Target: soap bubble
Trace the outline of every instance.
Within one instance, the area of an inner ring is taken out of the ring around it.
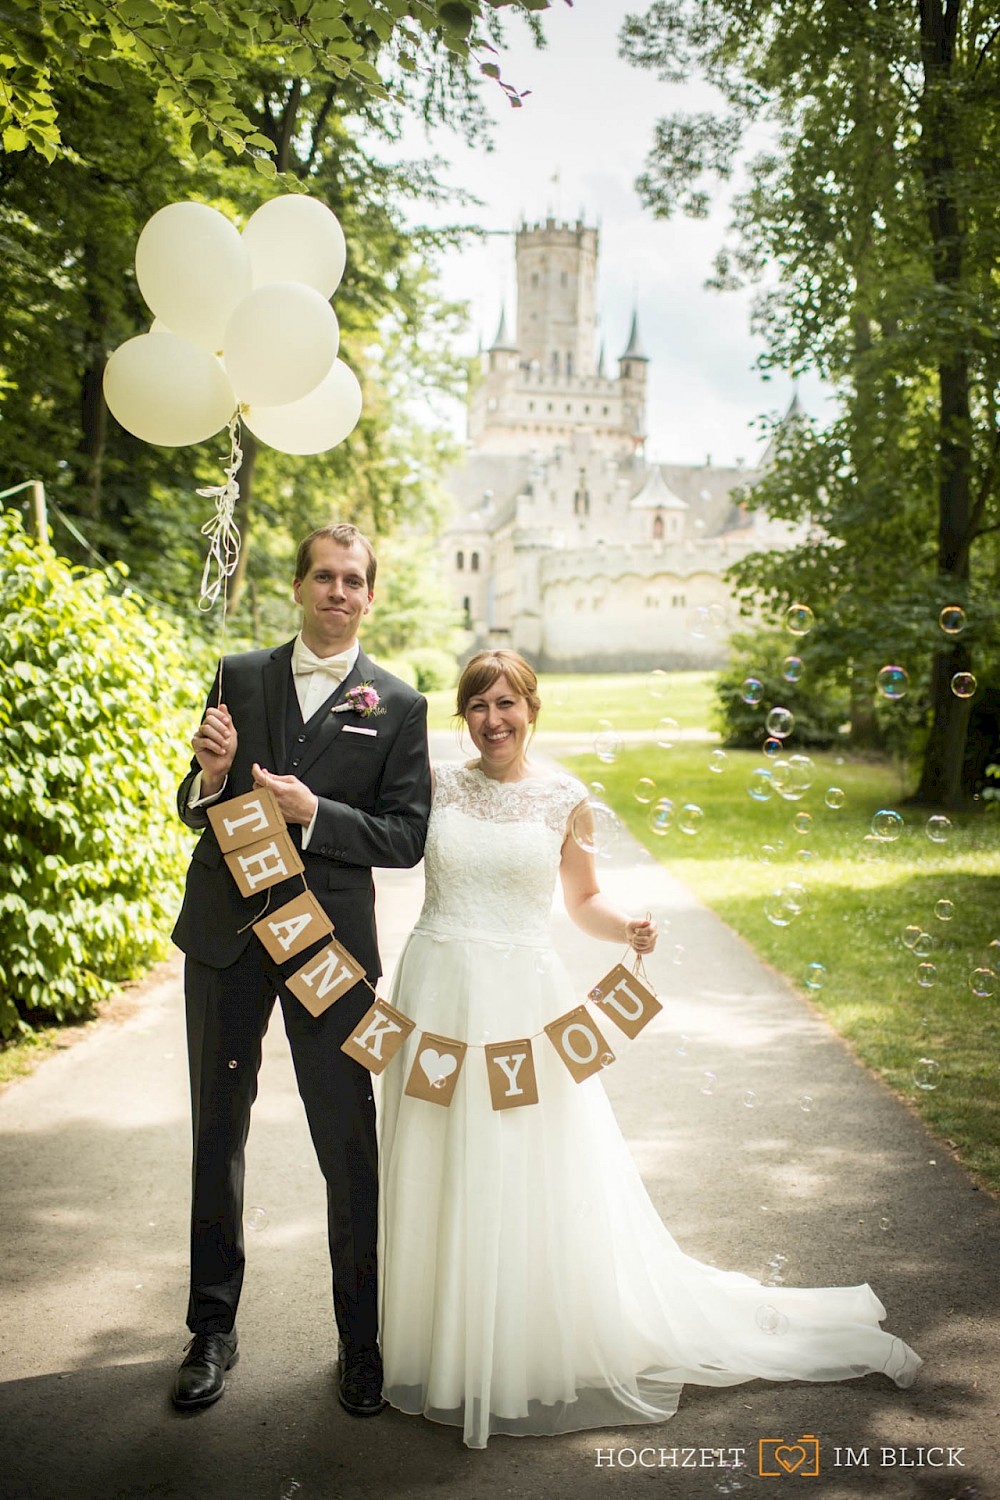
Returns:
[[[261,1206],[252,1206],[245,1211],[244,1218],[245,1225],[251,1232],[259,1232],[266,1227],[268,1219],[267,1211]]]
[[[843,807],[846,799],[844,791],[840,787],[831,786],[825,794],[824,801],[826,806],[832,810],[838,810]]]
[[[767,729],[770,735],[776,738],[785,739],[791,734],[794,727],[794,715],[786,707],[776,706],[770,710],[765,721]]]
[[[765,843],[761,848],[759,856],[760,863],[772,863],[776,857],[777,852],[774,846]]]
[[[601,1068],[606,1068],[614,1062],[614,1055],[608,1050],[601,1054],[599,1061]]]
[[[965,611],[959,606],[952,606],[942,607],[938,619],[939,625],[943,633],[952,636],[958,635],[965,628],[967,621]]]
[[[969,982],[973,994],[980,998],[992,999],[996,996],[998,987],[998,977],[992,969],[982,967],[974,969],[970,975]]]
[[[782,1253],[777,1251],[772,1253],[767,1262],[762,1280],[763,1284],[772,1286],[783,1285],[785,1280],[784,1273],[789,1258]]]
[[[668,750],[674,747],[679,729],[679,725],[676,720],[671,717],[663,717],[656,727],[656,742],[659,748]]]
[[[803,1093],[799,1098],[799,1107],[802,1112],[807,1113],[812,1111],[814,1101],[812,1096],[807,1093]]]
[[[785,901],[791,911],[797,916],[808,907],[808,892],[800,882],[792,881],[787,883],[784,889]]]
[[[744,1106],[749,1109],[755,1108],[759,1101],[756,1092],[752,1090],[748,1090],[744,1093],[743,1100]]]
[[[881,809],[872,817],[871,830],[876,837],[885,842],[892,842],[898,839],[903,831],[904,821],[902,817],[898,812],[888,809]]]
[[[757,768],[752,773],[747,788],[748,794],[754,801],[763,802],[770,800],[773,791],[771,772],[766,768]]]
[[[708,767],[711,773],[722,774],[728,767],[728,759],[725,751],[718,749],[714,749],[709,758]]]
[[[776,1336],[787,1332],[789,1325],[788,1317],[769,1305],[764,1305],[757,1309],[756,1320],[762,1331]]]
[[[790,655],[784,659],[782,666],[782,675],[785,680],[791,683],[798,682],[804,669],[804,664],[800,656]]]
[[[776,759],[772,767],[772,779],[775,790],[787,801],[800,800],[810,788],[812,780],[813,765],[809,757],[800,754],[791,756],[788,760]]]
[[[909,679],[907,671],[903,667],[896,665],[885,665],[877,674],[876,683],[878,690],[883,697],[891,701],[898,701],[905,696],[909,686]]]
[[[679,965],[683,963],[685,958],[685,948],[679,944],[675,944],[672,950],[671,957],[672,961],[675,965]]]
[[[902,936],[902,943],[912,951],[921,935],[922,929],[918,926],[911,924],[904,929]]]
[[[983,967],[987,968],[1000,975],[1000,937],[991,940],[986,946],[980,960]]]
[[[614,763],[620,752],[622,744],[620,736],[612,729],[605,729],[598,733],[594,741],[594,752],[603,763],[610,764]]]
[[[580,805],[574,813],[571,822],[571,833],[577,844],[586,852],[593,854],[608,854],[613,850],[619,839],[621,828],[617,815],[605,803],[589,800]]]
[[[702,1075],[702,1081],[700,1085],[700,1092],[706,1096],[711,1096],[714,1092],[715,1085],[717,1081],[717,1076],[713,1071],[706,1070]]]
[[[741,687],[741,699],[750,706],[757,706],[762,702],[765,690],[762,682],[754,677],[747,677]]]
[[[682,833],[693,836],[697,834],[701,826],[704,816],[703,810],[694,803],[684,804],[678,816],[678,826]]]
[[[783,887],[771,892],[765,901],[764,909],[767,919],[774,925],[780,927],[788,926],[808,905],[808,897],[805,888],[797,882],[790,882]]]
[[[804,847],[798,850],[796,856],[798,863],[805,864],[812,862],[813,857],[812,851]]]
[[[962,700],[970,698],[975,694],[977,687],[977,678],[970,672],[960,672],[953,675],[951,681],[951,689],[954,695]]]
[[[649,805],[654,799],[656,795],[656,785],[650,778],[642,777],[636,784],[633,790],[633,795],[636,801],[642,805]]]
[[[772,736],[766,739],[762,745],[762,753],[769,758],[773,758],[780,755],[784,748],[781,740]]]
[[[917,984],[924,988],[932,987],[936,983],[937,977],[937,969],[935,964],[928,962],[922,962],[917,967],[915,976]]]
[[[815,617],[811,608],[803,604],[797,603],[790,606],[785,615],[785,625],[788,631],[797,636],[803,636],[811,630],[815,622]]]
[[[649,696],[655,700],[661,700],[666,696],[668,685],[668,674],[662,669],[651,670],[647,683]]]
[[[892,1226],[890,1218],[887,1216],[882,1216],[879,1220],[879,1229],[886,1233]]]
[[[291,1479],[283,1484],[280,1497],[280,1500],[296,1500],[296,1497],[301,1494],[302,1486],[296,1479]]]
[[[937,1061],[927,1058],[920,1058],[915,1066],[913,1076],[915,1085],[921,1090],[928,1091],[936,1089],[940,1072],[940,1066]]]
[[[797,832],[801,834],[809,833],[813,825],[813,820],[812,815],[805,811],[801,811],[794,816],[794,827]]]
[[[601,800],[605,797],[606,791],[604,784],[596,780],[589,783],[589,789],[593,794],[594,800]]]
[[[940,843],[947,842],[953,831],[953,825],[950,819],[943,815],[933,815],[928,819],[925,830],[927,835],[933,842]]]
[[[712,620],[708,606],[695,606],[687,612],[685,623],[689,634],[696,639],[706,639],[712,632]]]
[[[955,905],[949,898],[941,898],[936,903],[934,909],[934,913],[937,918],[942,921],[949,921],[953,918],[955,911]]]
[[[916,941],[912,946],[912,950],[916,956],[923,958],[928,956],[932,952],[935,945],[935,940],[931,934],[922,930],[919,935]]]
[[[238,1068],[238,1063],[236,1059],[231,1059],[228,1064],[230,1070],[234,1070]]]
[[[814,991],[818,991],[824,987],[828,977],[827,971],[824,965],[818,962],[811,962],[806,967],[804,973],[804,981],[807,987]]]
[[[660,798],[653,805],[648,816],[648,823],[652,832],[658,836],[664,836],[669,830],[673,822],[674,804],[670,798]]]

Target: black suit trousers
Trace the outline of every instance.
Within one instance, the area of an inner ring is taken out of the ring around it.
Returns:
[[[245,1149],[265,1033],[275,1000],[279,997],[300,1094],[327,1189],[329,1239],[335,1316],[341,1337],[351,1343],[374,1344],[377,1337],[377,1147],[371,1074],[339,1049],[369,1007],[372,996],[364,985],[356,986],[319,1017],[313,1017],[282,983],[281,974],[255,936],[238,960],[226,969],[213,969],[187,956],[185,982],[193,1129],[193,1169],[191,1243],[191,1287],[187,1322],[192,1333],[226,1332],[233,1328],[244,1275],[243,1206]]]

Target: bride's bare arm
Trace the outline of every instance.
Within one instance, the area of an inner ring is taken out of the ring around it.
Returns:
[[[593,855],[584,850],[571,833],[567,835],[562,848],[560,874],[566,908],[571,918],[582,930],[599,939],[627,944],[640,954],[653,952],[658,934],[655,923],[645,918],[630,917],[614,905],[600,890]]]

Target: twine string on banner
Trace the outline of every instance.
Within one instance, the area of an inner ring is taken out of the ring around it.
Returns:
[[[215,515],[200,529],[210,542],[202,576],[198,605],[199,609],[208,612],[222,594],[222,614],[220,632],[220,659],[218,679],[218,704],[222,703],[222,663],[224,656],[228,606],[228,581],[237,568],[241,544],[240,530],[235,521],[235,509],[239,499],[240,488],[237,476],[243,461],[243,452],[240,441],[241,428],[238,410],[229,422],[230,458],[225,468],[226,482],[222,485],[199,488],[196,492],[199,497],[215,499]]]

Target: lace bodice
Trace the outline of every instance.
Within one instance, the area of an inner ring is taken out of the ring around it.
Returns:
[[[505,783],[491,780],[477,769],[448,764],[435,768],[435,789],[425,849],[426,897],[417,929],[446,936],[482,937],[502,942],[545,943],[548,939],[548,921],[569,814],[587,795],[584,785],[567,775]]]

